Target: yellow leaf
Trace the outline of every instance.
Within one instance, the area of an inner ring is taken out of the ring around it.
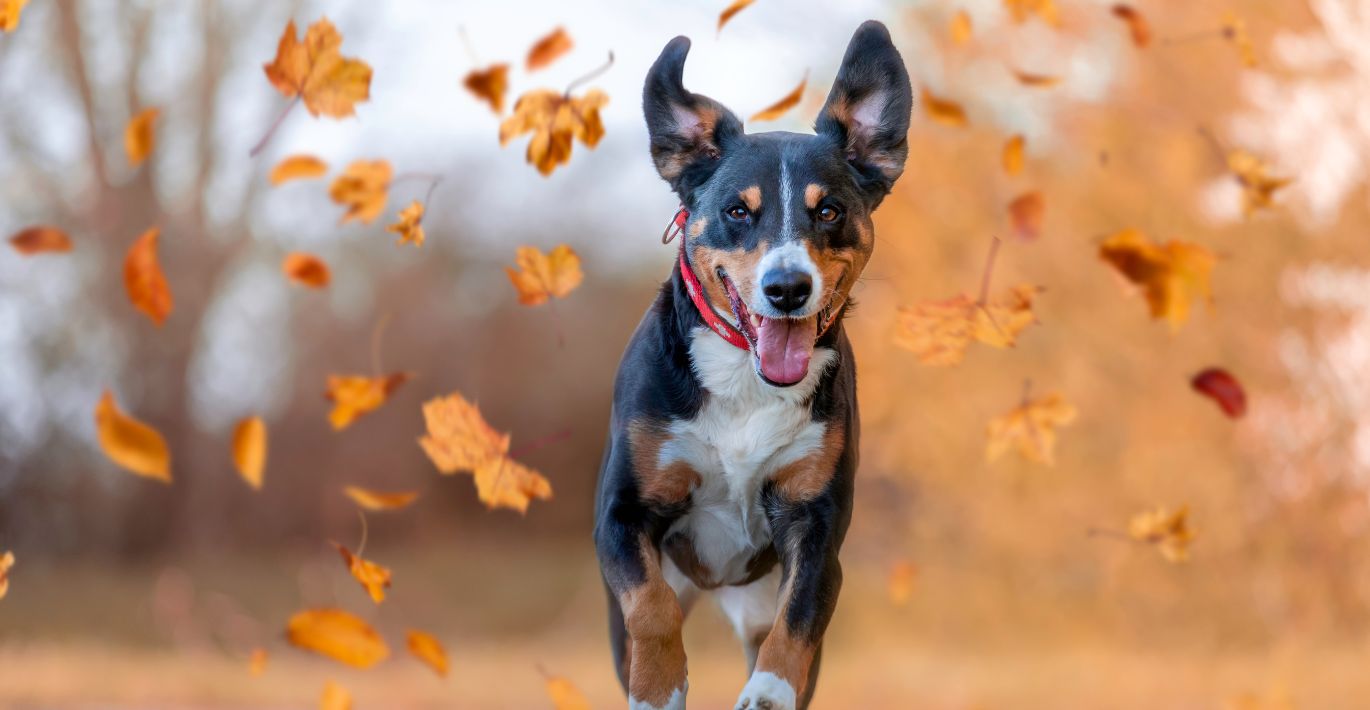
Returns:
[[[968,125],[967,117],[963,108],[957,103],[937,97],[924,88],[921,93],[923,107],[926,115],[933,120],[948,126],[961,127]]]
[[[0,0],[0,32],[10,32],[17,29],[22,11],[29,0]]]
[[[95,409],[95,419],[99,443],[102,450],[111,461],[133,473],[169,484],[172,479],[170,471],[171,457],[164,439],[155,429],[119,411],[111,391],[105,390]]]
[[[1013,347],[1020,332],[1037,321],[1032,306],[1033,298],[1041,291],[1039,287],[1023,284],[1006,291],[1000,298],[981,304],[967,294],[940,301],[931,301],[900,308],[895,343],[915,353],[920,362],[927,365],[946,366],[961,362],[970,343],[976,341],[1000,349]]]
[[[407,631],[407,649],[411,654],[431,667],[439,676],[446,677],[449,669],[449,664],[444,647],[436,637],[422,631],[411,629]]]
[[[1015,23],[1022,23],[1034,14],[1049,25],[1059,25],[1058,11],[1053,0],[1004,0],[1004,5],[1010,12]]]
[[[973,33],[973,26],[971,18],[965,10],[959,10],[953,17],[949,27],[949,31],[952,41],[958,45],[963,45],[967,43],[971,40]]]
[[[293,20],[288,23],[278,45],[278,53],[273,62],[263,65],[267,78],[285,97],[303,99],[306,109],[314,116],[324,115],[337,118],[353,115],[356,103],[368,100],[372,70],[365,62],[352,58],[343,58],[339,51],[343,39],[326,16],[309,27],[303,43],[299,41]]]
[[[343,488],[343,492],[361,508],[372,511],[398,510],[411,505],[418,497],[420,493],[411,491],[391,492],[382,492],[349,485]]]
[[[145,161],[155,147],[155,124],[159,116],[159,110],[155,108],[147,108],[130,119],[126,126],[124,136],[124,147],[130,165],[136,166]]]
[[[771,121],[777,119],[800,103],[807,83],[807,72],[800,83],[790,92],[770,106],[754,114],[749,120],[754,121]]]
[[[1227,159],[1229,169],[1237,179],[1243,190],[1243,207],[1244,215],[1249,218],[1257,209],[1273,207],[1273,198],[1276,191],[1290,184],[1294,180],[1287,178],[1275,178],[1268,175],[1269,166],[1257,157],[1243,150],[1234,150],[1228,154]]]
[[[0,599],[4,599],[8,592],[9,586],[9,572],[15,563],[15,557],[12,551],[7,551],[2,555],[0,555]]]
[[[478,98],[488,103],[497,115],[503,115],[505,97],[508,87],[508,79],[509,65],[505,63],[497,63],[483,70],[479,69],[468,72],[463,81],[463,85]]]
[[[1033,241],[1040,236],[1045,216],[1045,201],[1043,195],[1038,191],[1031,191],[1020,195],[1009,203],[1008,208],[1011,223],[1017,236],[1024,241]]]
[[[1173,240],[1164,245],[1156,245],[1137,229],[1127,229],[1108,238],[1100,247],[1100,257],[1126,279],[1144,291],[1153,318],[1166,318],[1174,332],[1187,320],[1191,303],[1201,298],[1211,302],[1211,273],[1216,261],[1212,253],[1199,245]]]
[[[527,93],[519,98],[510,117],[502,122],[500,128],[500,142],[502,146],[523,133],[533,133],[526,151],[526,161],[533,165],[545,176],[551,174],[557,166],[569,162],[574,138],[593,150],[605,133],[599,110],[608,103],[608,96],[598,89],[591,89],[582,97],[569,96],[555,90],[539,89]]]
[[[325,162],[313,155],[291,155],[280,161],[272,170],[269,177],[270,182],[274,187],[292,180],[315,178],[323,176],[327,171],[328,166]]]
[[[530,246],[520,246],[516,253],[516,263],[518,270],[506,267],[505,271],[518,293],[519,302],[524,305],[537,305],[547,302],[550,297],[563,298],[580,285],[583,280],[579,257],[567,244],[556,246],[547,255]]]
[[[335,404],[329,415],[329,421],[335,431],[340,431],[348,426],[357,418],[380,407],[391,393],[410,378],[410,373],[394,373],[387,375],[371,377],[358,375],[346,376],[328,376],[326,398]]]
[[[372,222],[383,212],[392,175],[392,168],[387,160],[355,161],[346,168],[343,174],[335,179],[330,187],[330,197],[334,202],[349,208],[339,223],[357,220],[367,224]]]
[[[411,204],[399,213],[399,221],[386,227],[386,231],[401,235],[396,245],[402,245],[406,243],[412,243],[416,246],[423,246],[425,235],[421,222],[425,211],[424,204],[415,199]]]
[[[1014,69],[1013,73],[1016,79],[1024,86],[1036,88],[1049,88],[1058,85],[1061,81],[1060,77],[1031,73]]]
[[[265,672],[268,660],[268,652],[262,648],[254,648],[251,652],[249,658],[249,672],[252,676],[257,677],[263,675]]]
[[[1249,35],[1244,21],[1229,10],[1225,15],[1221,29],[1222,36],[1236,47],[1244,65],[1251,68],[1258,66],[1258,62],[1255,54],[1254,45]]]
[[[292,616],[287,625],[287,638],[290,643],[300,648],[318,653],[344,664],[363,669],[369,668],[389,656],[389,649],[383,638],[365,621],[343,610],[326,608],[300,611]]]
[[[128,297],[135,307],[146,314],[159,327],[172,311],[172,298],[167,281],[160,267],[157,254],[158,227],[152,227],[135,241],[126,254],[124,269],[124,281]]]
[[[63,231],[55,227],[40,225],[36,225],[24,229],[11,236],[9,242],[16,251],[22,255],[31,255],[48,252],[69,252],[72,248],[72,244],[68,235]]]
[[[331,680],[325,682],[319,705],[320,710],[351,710],[353,706],[352,698],[349,692],[344,688]]]
[[[1127,23],[1133,44],[1138,48],[1144,48],[1149,45],[1151,38],[1151,32],[1149,24],[1143,15],[1135,8],[1125,4],[1115,4],[1112,8],[1112,14]]]
[[[385,600],[385,589],[391,586],[391,571],[387,568],[354,554],[344,546],[336,542],[331,542],[340,554],[351,575],[367,592],[377,606]]]
[[[917,573],[915,565],[908,561],[899,561],[892,566],[887,579],[887,593],[892,604],[896,606],[906,606],[911,599],[915,588]]]
[[[476,406],[455,393],[447,397],[430,400],[422,407],[428,433],[419,439],[419,443],[437,469],[445,475],[467,470],[473,473],[479,499],[489,508],[509,508],[524,513],[533,498],[545,500],[552,497],[551,484],[537,472],[508,458],[510,436],[496,431],[484,420]]]
[[[1162,508],[1136,514],[1129,521],[1128,532],[1133,539],[1144,543],[1156,545],[1162,556],[1172,564],[1188,561],[1188,549],[1196,534],[1188,523],[1188,506],[1183,506],[1172,512]]]
[[[282,271],[290,280],[305,287],[317,289],[326,287],[330,283],[331,275],[326,263],[314,255],[302,252],[291,252],[282,260]]]
[[[1027,460],[1053,466],[1057,427],[1070,425],[1076,417],[1076,409],[1064,400],[1061,395],[1054,393],[1035,400],[1027,401],[1003,415],[992,419],[987,427],[986,459],[991,462],[997,459],[1011,447],[1015,448],[1021,456]]]
[[[735,0],[731,4],[720,13],[717,23],[717,31],[720,32],[727,23],[737,14],[751,5],[756,0]]]
[[[1002,150],[1001,162],[1005,173],[1010,176],[1014,176],[1020,173],[1024,166],[1025,137],[1019,134],[1011,137],[1005,144]]]
[[[249,417],[241,420],[235,427],[232,442],[232,451],[234,463],[241,477],[255,490],[261,489],[267,452],[267,433],[263,420],[259,417]]]
[[[591,705],[582,693],[567,679],[559,677],[547,677],[546,682],[546,691],[554,706],[555,710],[591,710]]]
[[[537,41],[530,49],[526,58],[526,69],[531,72],[547,67],[569,51],[574,47],[574,42],[564,28],[559,27]]]

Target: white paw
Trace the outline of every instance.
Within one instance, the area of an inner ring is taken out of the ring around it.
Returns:
[[[786,681],[772,673],[763,671],[754,673],[740,694],[735,710],[794,710],[797,701],[795,689]]]
[[[685,710],[685,703],[687,684],[686,688],[678,689],[674,691],[664,705],[659,706],[643,701],[638,700],[630,696],[629,699],[629,710]]]

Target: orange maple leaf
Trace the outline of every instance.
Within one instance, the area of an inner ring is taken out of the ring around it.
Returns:
[[[359,417],[380,407],[395,390],[410,378],[411,374],[402,372],[379,376],[354,375],[350,376],[328,376],[326,398],[335,404],[329,415],[329,421],[335,431],[343,430]]]
[[[505,266],[506,273],[518,292],[519,302],[524,305],[538,305],[546,302],[552,297],[563,298],[582,283],[583,279],[579,257],[572,248],[564,244],[555,247],[546,254],[531,246],[520,246],[516,253],[516,269]]]
[[[1004,170],[1007,175],[1012,176],[1019,174],[1023,169],[1025,160],[1024,156],[1025,144],[1025,138],[1020,134],[1014,134],[1004,145],[1002,150],[1001,161]]]
[[[17,29],[22,11],[29,0],[0,0],[0,32],[10,32]]]
[[[154,227],[148,230],[135,241],[126,254],[124,269],[124,281],[128,297],[135,307],[146,314],[159,327],[172,311],[172,298],[167,281],[160,267],[157,255],[157,243],[160,228]]]
[[[552,497],[551,485],[540,473],[509,458],[510,435],[496,431],[483,419],[477,407],[457,393],[427,401],[422,407],[428,433],[419,439],[420,445],[441,473],[445,475],[467,470],[473,474],[479,499],[490,509],[503,507],[525,512],[532,498],[546,500]]]
[[[43,225],[36,225],[21,230],[10,237],[9,242],[18,253],[25,256],[48,252],[56,253],[72,251],[72,243],[68,235],[62,230],[55,227]]]
[[[724,26],[737,14],[755,2],[755,0],[736,0],[720,13],[717,23],[717,31],[721,33]]]
[[[385,589],[391,586],[391,570],[374,562],[364,559],[358,554],[354,554],[346,547],[336,542],[331,542],[340,554],[351,575],[367,592],[373,601],[378,605],[385,600]]]
[[[312,155],[292,155],[280,161],[272,170],[269,177],[269,181],[273,186],[277,186],[287,181],[320,177],[326,173],[328,168],[327,163]]]
[[[282,262],[282,272],[292,281],[303,286],[316,289],[323,288],[329,285],[331,278],[331,273],[324,261],[314,255],[302,252],[291,252],[286,255]]]
[[[938,97],[925,88],[920,91],[925,114],[933,120],[948,126],[961,127],[968,125],[968,120],[965,112],[961,105],[955,102]]]
[[[749,121],[771,121],[777,119],[799,104],[802,99],[807,83],[807,72],[800,83],[790,92],[773,104],[750,117]]]
[[[986,459],[991,462],[996,460],[1011,447],[1016,449],[1022,457],[1030,461],[1050,465],[1054,465],[1054,451],[1056,440],[1056,427],[1071,425],[1077,414],[1075,407],[1065,401],[1060,394],[1054,393],[1031,401],[1026,400],[1018,406],[1001,416],[992,419],[987,426]]]
[[[297,647],[315,652],[351,666],[363,669],[370,667],[389,656],[389,646],[370,624],[352,614],[339,609],[324,608],[300,611],[293,615],[287,624],[287,640]]]
[[[383,492],[349,485],[343,488],[343,492],[361,508],[372,511],[396,510],[406,507],[414,502],[419,496],[418,492],[411,491]]]
[[[1112,8],[1112,14],[1127,23],[1133,44],[1138,48],[1144,48],[1149,45],[1151,38],[1151,28],[1144,15],[1134,7],[1124,4],[1115,4]]]
[[[386,160],[364,161],[352,162],[340,176],[335,179],[330,187],[330,197],[334,202],[348,207],[348,211],[341,217],[340,223],[356,220],[370,224],[381,214],[386,204],[388,189],[393,175],[390,163]]]
[[[573,139],[577,139],[592,150],[604,135],[604,127],[598,111],[608,103],[608,95],[597,89],[592,89],[580,98],[548,89],[538,89],[525,94],[516,101],[512,115],[502,122],[500,128],[500,144],[505,146],[513,138],[529,132],[533,133],[526,151],[527,162],[533,165],[545,176],[551,174],[558,165],[568,163],[572,153]]]
[[[1156,545],[1162,556],[1168,561],[1174,563],[1184,562],[1188,560],[1188,549],[1196,534],[1194,529],[1188,525],[1188,506],[1183,506],[1172,512],[1162,508],[1136,514],[1129,520],[1128,533],[1133,539],[1148,544]]]
[[[1249,218],[1256,210],[1273,207],[1274,192],[1294,182],[1292,178],[1276,178],[1268,175],[1269,167],[1266,163],[1254,155],[1242,150],[1233,150],[1227,156],[1228,167],[1242,187],[1244,216]]]
[[[497,115],[503,115],[505,97],[508,87],[509,63],[496,63],[484,69],[473,70],[466,75],[463,81],[463,85],[478,98],[488,103]]]
[[[0,555],[0,599],[3,599],[7,594],[9,587],[9,572],[15,563],[15,557],[12,551],[7,551],[2,555]]]
[[[445,649],[439,640],[434,636],[425,632],[409,628],[406,633],[406,643],[408,651],[414,656],[429,666],[440,676],[445,677],[449,669],[449,664]]]
[[[157,430],[119,410],[112,393],[105,389],[95,409],[95,422],[100,448],[109,459],[121,467],[135,474],[170,484],[171,480],[171,456],[165,440]]]
[[[1006,291],[1000,298],[982,303],[964,293],[949,299],[925,302],[901,308],[894,343],[913,352],[922,364],[942,366],[957,364],[963,360],[970,343],[976,341],[1000,349],[1013,347],[1020,332],[1037,321],[1032,305],[1034,297],[1041,291],[1040,287],[1023,284]]]
[[[235,466],[243,480],[254,490],[261,490],[267,453],[267,434],[264,422],[260,417],[249,417],[241,420],[235,427],[232,439],[232,456]]]
[[[359,59],[342,57],[339,51],[343,38],[326,16],[308,27],[303,43],[299,41],[294,20],[289,21],[279,42],[277,55],[273,62],[263,65],[267,78],[287,98],[301,99],[312,116],[326,115],[337,118],[353,115],[355,103],[368,100],[372,69]]]
[[[1024,241],[1034,241],[1040,236],[1045,216],[1046,203],[1042,192],[1034,190],[1021,194],[1009,203],[1007,207],[1011,223],[1017,236]]]
[[[1127,229],[1108,238],[1100,247],[1100,257],[1128,281],[1144,291],[1153,318],[1166,318],[1174,332],[1187,320],[1191,302],[1201,298],[1211,301],[1211,273],[1216,261],[1214,255],[1206,249],[1196,244],[1173,240],[1163,245],[1154,244],[1139,230]]]
[[[124,147],[130,166],[140,165],[151,153],[155,146],[155,124],[160,114],[159,108],[148,108],[133,116],[126,125],[124,136]]]
[[[417,200],[413,200],[410,205],[400,211],[399,216],[399,221],[386,227],[386,231],[401,235],[396,244],[400,245],[411,243],[418,247],[423,245],[425,238],[425,233],[421,223],[425,210],[424,204]]]
[[[538,40],[530,49],[526,58],[526,69],[531,72],[547,67],[575,47],[570,35],[562,27],[558,27],[551,32]]]

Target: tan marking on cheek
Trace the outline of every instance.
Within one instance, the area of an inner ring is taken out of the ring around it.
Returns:
[[[845,443],[845,430],[835,422],[827,424],[820,447],[810,455],[782,467],[772,475],[776,491],[785,501],[802,502],[811,500],[824,492],[836,471],[837,463]]]
[[[755,251],[739,249],[730,251],[701,246],[695,246],[692,251],[691,262],[710,302],[720,314],[729,316],[733,314],[730,301],[723,285],[717,274],[718,267],[722,267],[737,290],[744,303],[749,303],[753,291],[756,266],[767,250],[764,246]]]
[[[742,201],[749,211],[755,212],[759,210],[761,206],[761,190],[759,186],[753,185],[739,192],[739,197]]]
[[[808,209],[815,209],[820,201],[827,193],[826,189],[820,185],[811,183],[806,186],[804,196],[805,204]]]
[[[678,503],[686,499],[699,483],[701,477],[694,469],[683,462],[674,461],[663,466],[660,462],[660,450],[671,437],[649,421],[632,421],[628,426],[630,451],[634,475],[637,481],[639,497],[645,501],[666,505]]]
[[[647,536],[643,535],[640,541],[647,578],[642,584],[623,593],[619,600],[624,615],[625,625],[630,639],[629,694],[633,699],[663,707],[675,691],[684,688],[686,677],[686,661],[682,638],[683,614],[674,592],[661,576],[659,561]]]
[[[688,236],[691,238],[696,238],[701,235],[706,228],[709,222],[709,217],[699,217],[690,222],[688,229]]]
[[[822,275],[826,291],[822,296],[836,306],[845,303],[851,289],[861,274],[870,254],[862,248],[830,249],[817,250],[810,244],[808,248],[809,255]]]

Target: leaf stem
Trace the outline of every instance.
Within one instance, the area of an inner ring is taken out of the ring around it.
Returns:
[[[573,90],[605,73],[608,69],[612,67],[615,61],[615,55],[611,49],[608,54],[608,58],[605,64],[574,80],[568,85],[563,94],[564,97],[569,97]]]
[[[361,536],[355,556],[359,558],[362,557],[368,538],[368,524],[364,511],[358,508],[357,511],[361,524]]]
[[[474,67],[479,67],[481,63],[477,54],[474,49],[474,45],[470,38],[464,25],[458,26],[458,31],[461,42],[468,58]]]
[[[278,115],[267,131],[250,151],[249,156],[255,158],[264,148],[282,124],[285,118],[300,101],[300,96],[297,96],[288,103]]]
[[[998,251],[1002,242],[996,235],[992,240],[986,259],[982,273],[977,304],[983,307],[987,302],[990,282]]]
[[[1128,535],[1120,531],[1104,528],[1091,527],[1086,530],[1087,537],[1102,537],[1132,542],[1132,538]]]
[[[571,428],[567,427],[550,434],[534,440],[515,449],[509,452],[508,457],[513,458],[521,457],[541,449],[569,438],[572,434]]]

